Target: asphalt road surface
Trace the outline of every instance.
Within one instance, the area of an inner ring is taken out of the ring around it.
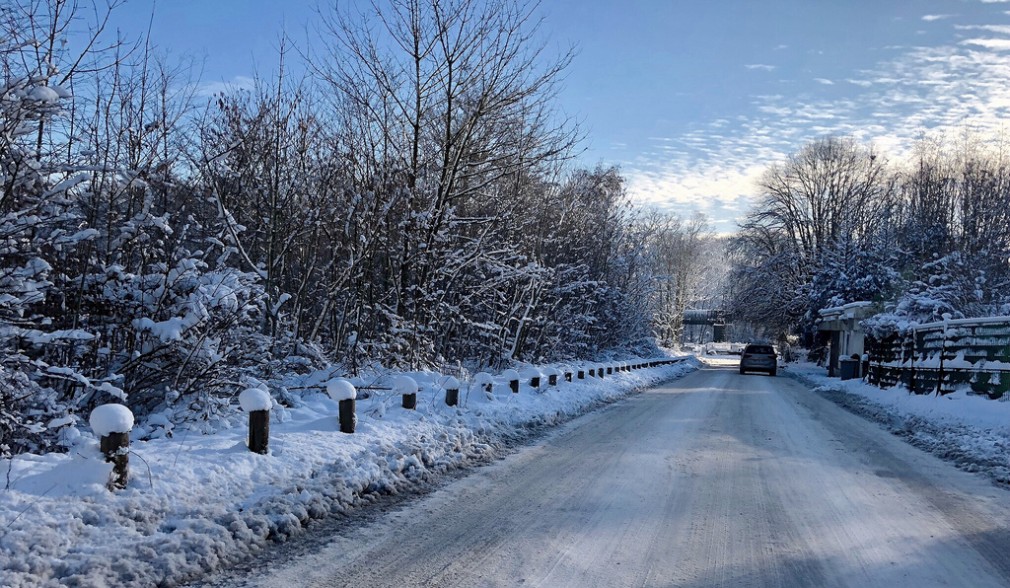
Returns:
[[[534,445],[458,480],[425,497],[405,502],[370,523],[342,530],[331,542],[289,561],[273,562],[238,584],[253,586],[386,586],[691,587],[733,586],[930,588],[935,586],[1010,587],[1010,492],[908,445],[877,426],[845,411],[789,378],[736,374],[735,363],[709,367],[571,422]]]

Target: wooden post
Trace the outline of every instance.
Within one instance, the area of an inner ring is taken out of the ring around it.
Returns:
[[[113,476],[109,483],[113,489],[125,489],[127,485],[128,473],[129,432],[113,432],[100,438],[100,448],[106,461],[113,464]]]
[[[249,427],[248,444],[250,451],[260,454],[268,454],[270,410],[257,410],[249,412]]]
[[[585,379],[585,371],[580,369],[577,373],[577,379],[581,379],[579,380]]]
[[[356,420],[355,408],[356,400],[352,398],[339,401],[339,416],[340,430],[342,433],[353,434],[355,431]]]
[[[482,372],[475,375],[471,383],[482,389],[490,395],[493,391],[493,378],[487,373]]]
[[[548,377],[548,385],[551,386],[556,386],[557,384],[558,377],[556,373],[551,373]]]
[[[530,377],[530,383],[531,387],[539,389],[540,386],[541,376],[537,375]]]
[[[459,399],[459,389],[446,389],[446,394],[445,401],[448,406],[457,406]]]
[[[357,390],[350,381],[338,377],[327,382],[326,387],[327,393],[331,399],[338,402],[338,416],[339,428],[342,433],[350,434],[354,433],[357,420],[355,412]]]
[[[519,381],[520,380],[516,379],[515,380],[511,380],[509,381],[509,385],[513,393],[519,393]]]
[[[607,366],[606,369],[606,374],[608,375],[612,375],[614,372],[613,366]]]
[[[596,375],[595,371],[596,372],[595,368],[590,368],[589,371],[589,376],[591,377],[595,377]]]
[[[568,383],[573,381],[573,375],[571,371],[566,371],[564,375],[565,375],[565,379]]]
[[[101,405],[92,410],[88,420],[92,429],[100,439],[100,449],[104,456],[106,462],[113,464],[112,476],[108,483],[109,490],[123,489],[127,487],[128,473],[129,435],[134,423],[133,413],[124,405],[114,403]]]
[[[393,390],[400,393],[402,398],[402,407],[406,409],[412,410],[416,408],[417,394],[419,387],[416,381],[411,377],[404,375],[400,375],[393,379],[392,386]]]

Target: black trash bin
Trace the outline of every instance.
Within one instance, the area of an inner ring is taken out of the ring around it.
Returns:
[[[859,379],[860,375],[860,360],[848,358],[840,360],[840,376],[841,380]]]

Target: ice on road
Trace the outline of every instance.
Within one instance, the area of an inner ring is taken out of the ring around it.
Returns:
[[[739,374],[729,365],[711,367],[577,419],[529,448],[452,483],[426,497],[407,502],[369,524],[345,529],[325,547],[291,561],[270,563],[243,584],[263,586],[540,586],[545,587],[702,586],[885,586],[889,588],[940,586],[1010,586],[1010,493],[908,445],[787,378]]]

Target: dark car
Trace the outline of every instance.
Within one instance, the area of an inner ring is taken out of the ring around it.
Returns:
[[[742,352],[739,369],[741,374],[751,371],[756,371],[767,372],[770,376],[775,376],[777,372],[777,354],[774,347],[768,344],[748,344]]]

